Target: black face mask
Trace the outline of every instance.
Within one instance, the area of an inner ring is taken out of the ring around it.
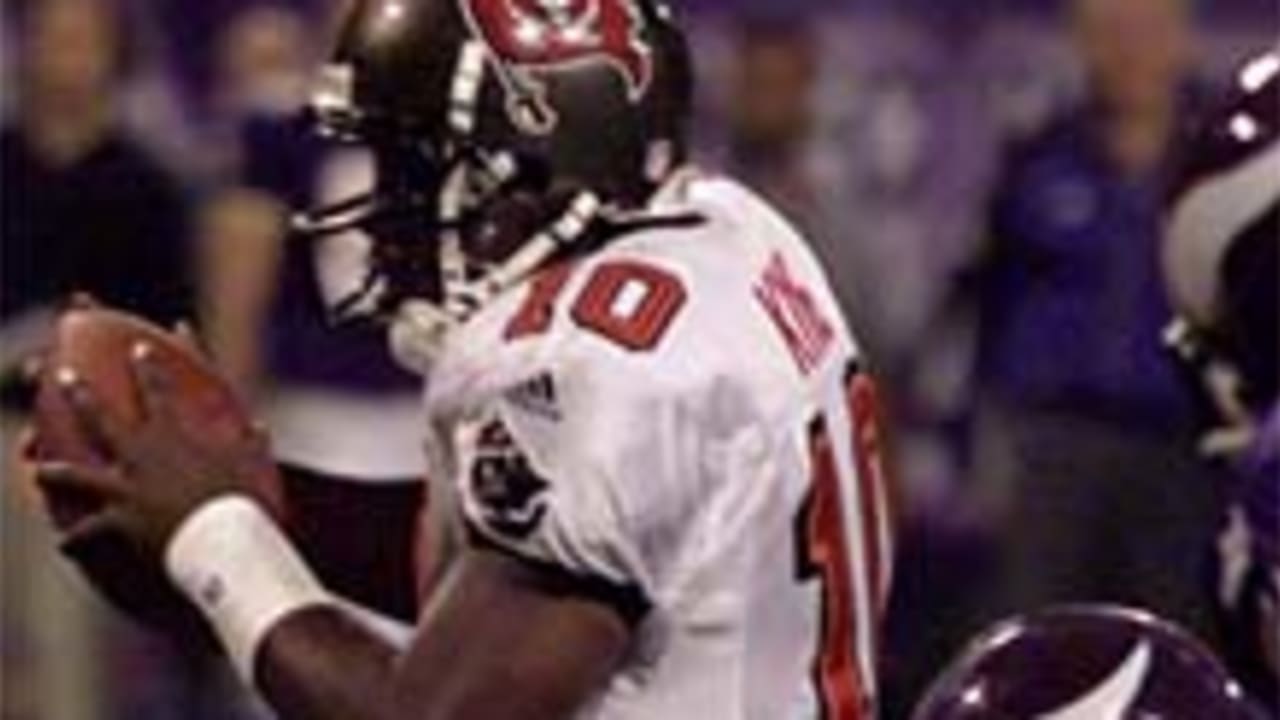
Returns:
[[[376,320],[393,310],[407,295],[434,298],[440,295],[436,265],[438,238],[443,228],[439,220],[438,201],[442,179],[447,169],[433,150],[425,146],[383,139],[366,131],[359,134],[343,133],[340,137],[349,144],[367,147],[372,151],[375,165],[375,180],[373,189],[316,208],[298,218],[294,224],[294,232],[304,240],[315,241],[353,231],[361,233],[373,240],[368,269],[362,284],[330,308],[331,317],[337,324],[359,319]],[[376,295],[375,312],[367,313],[368,300]]]
[[[452,234],[459,239],[465,280],[472,280],[484,269],[500,264],[567,209],[579,189],[552,187],[549,174],[535,159],[489,152],[473,147],[461,147],[444,154],[413,143],[362,139],[357,142],[373,150],[376,178],[373,190],[332,203],[303,216],[295,230],[305,238],[315,240],[351,231],[362,233],[372,241],[368,272],[361,286],[330,309],[338,323],[356,319],[358,313],[368,319],[369,300],[376,297],[373,319],[389,317],[403,301],[412,297],[440,304],[444,294],[441,260],[441,237]],[[455,183],[452,210],[445,185]]]

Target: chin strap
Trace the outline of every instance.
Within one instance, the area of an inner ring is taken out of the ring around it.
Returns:
[[[502,152],[491,155],[472,150],[469,162],[458,163],[444,182],[439,199],[440,220],[445,229],[441,236],[439,262],[443,292],[443,314],[461,321],[537,268],[558,251],[573,244],[584,235],[601,210],[601,201],[595,193],[583,190],[571,199],[562,215],[545,230],[535,235],[507,260],[482,272],[474,280],[463,248],[461,224],[468,205],[473,207],[517,178],[521,167],[513,154]],[[465,143],[473,136],[477,122],[477,106],[486,72],[495,71],[502,81],[502,62],[491,56],[483,43],[473,39],[464,43],[458,55],[450,87],[447,120],[456,137]]]
[[[456,299],[468,285],[468,264],[462,241],[462,220],[468,206],[478,205],[516,179],[519,174],[519,168],[514,156],[506,152],[490,155],[473,151],[471,162],[459,162],[444,181],[439,200],[439,215],[443,228],[439,248],[439,265],[446,309],[451,313],[460,315],[471,310],[466,306],[456,306]]]
[[[451,331],[500,294],[518,283],[563,249],[572,246],[584,236],[601,211],[602,205],[597,195],[584,190],[575,196],[560,217],[525,243],[521,249],[504,262],[487,270],[474,280],[467,281],[465,261],[458,236],[440,246],[442,272],[449,262],[454,264],[449,272],[444,272],[444,302],[439,304],[420,299],[411,299],[401,303],[391,326],[390,343],[393,354],[402,365],[422,374],[427,373],[442,350]]]
[[[446,309],[452,312],[460,311],[469,314],[526,277],[561,250],[574,246],[586,233],[601,212],[602,204],[598,196],[591,191],[581,191],[572,198],[563,213],[545,229],[535,235],[523,244],[520,249],[505,261],[489,269],[474,280],[452,285],[445,284]]]

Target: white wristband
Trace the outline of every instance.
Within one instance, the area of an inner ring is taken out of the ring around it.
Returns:
[[[232,495],[213,500],[196,510],[175,532],[165,552],[165,566],[172,580],[207,617],[222,641],[237,672],[252,686],[254,679],[254,662],[259,647],[272,628],[288,615],[305,608],[320,605],[337,606],[337,601],[325,590],[275,523],[257,503],[247,497]]]

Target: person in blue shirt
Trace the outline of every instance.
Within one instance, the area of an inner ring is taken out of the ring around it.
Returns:
[[[1087,99],[1008,153],[991,206],[989,252],[980,284],[977,477],[1005,512],[1004,581],[991,610],[1021,611],[1056,602],[1114,602],[1142,606],[1191,627],[1204,627],[1208,613],[1201,592],[1199,559],[1212,532],[1216,497],[1188,442],[1196,412],[1190,395],[1160,341],[1169,311],[1157,267],[1162,204],[1178,138],[1196,115],[1190,81],[1193,43],[1189,4],[1178,0],[1076,0],[1071,9],[1074,37],[1086,70]]]

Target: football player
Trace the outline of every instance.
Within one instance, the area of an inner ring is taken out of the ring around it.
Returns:
[[[1210,401],[1212,430],[1205,435],[1201,451],[1233,466],[1235,482],[1230,492],[1235,505],[1219,544],[1220,574],[1217,590],[1225,622],[1228,657],[1235,671],[1275,711],[1280,711],[1280,388],[1280,105],[1280,47],[1247,63],[1236,75],[1231,93],[1187,144],[1185,166],[1170,206],[1164,252],[1165,279],[1179,316],[1169,333],[1170,344],[1186,362]]]
[[[141,429],[125,432],[75,375],[58,376],[82,423],[118,461],[108,470],[52,464],[36,468],[45,487],[96,493],[109,507],[73,533],[125,532],[151,555],[210,621],[235,666],[289,720],[519,719],[566,718],[697,720],[865,719],[875,717],[877,627],[890,583],[891,538],[874,389],[819,266],[794,230],[758,198],[732,180],[702,173],[687,164],[685,130],[692,84],[685,43],[667,8],[654,0],[358,0],[352,8],[315,105],[329,133],[369,146],[378,163],[375,189],[312,216],[312,232],[364,231],[372,241],[368,279],[339,309],[384,317],[396,356],[431,378],[424,397],[438,576],[415,628],[407,634],[378,632],[325,588],[247,489],[264,451],[250,444],[217,444],[176,418],[165,375],[139,346],[134,362],[148,417]]]

